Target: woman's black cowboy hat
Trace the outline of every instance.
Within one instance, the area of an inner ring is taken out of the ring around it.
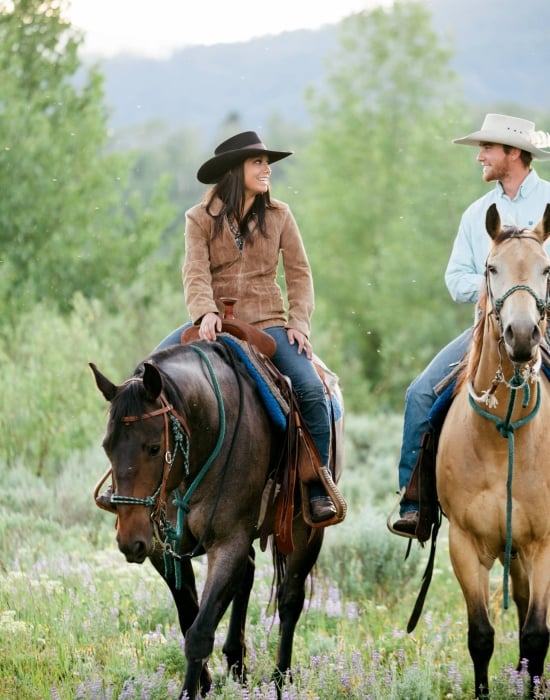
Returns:
[[[237,134],[221,143],[215,150],[215,155],[204,163],[197,172],[197,179],[204,184],[212,184],[218,182],[224,174],[234,166],[255,155],[267,155],[271,164],[294,153],[268,150],[254,130]]]

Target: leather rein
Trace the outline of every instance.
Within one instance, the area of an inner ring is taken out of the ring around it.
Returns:
[[[113,472],[110,467],[96,486],[94,495],[98,506],[116,514],[116,505],[139,505],[152,508],[151,516],[156,538],[163,549],[166,573],[173,572],[177,589],[181,588],[181,572],[180,561],[184,556],[193,557],[199,552],[202,541],[198,543],[191,553],[184,555],[178,553],[180,542],[183,535],[184,516],[189,510],[189,502],[196,489],[219,453],[224,442],[226,431],[226,422],[225,409],[220,387],[213,367],[206,353],[197,346],[189,345],[199,355],[206,366],[211,379],[218,406],[219,428],[218,438],[212,452],[182,497],[176,487],[174,503],[177,507],[177,521],[175,527],[166,519],[166,490],[168,478],[179,451],[183,458],[185,475],[189,477],[189,457],[190,431],[185,420],[167,400],[162,392],[159,397],[161,407],[153,411],[134,416],[126,416],[120,420],[126,424],[148,419],[163,414],[164,422],[165,451],[163,473],[161,482],[153,494],[144,498],[121,496],[113,492],[110,498],[111,508],[96,499],[102,485]],[[169,448],[171,435],[173,439],[173,449]],[[142,381],[136,377],[128,381]]]
[[[472,409],[477,413],[495,424],[496,429],[508,442],[508,470],[506,486],[506,535],[503,567],[503,607],[507,610],[509,603],[509,588],[508,583],[512,554],[512,484],[514,468],[515,448],[514,434],[516,430],[532,420],[538,413],[541,401],[541,392],[539,371],[541,366],[541,356],[539,350],[537,359],[521,370],[519,364],[514,362],[514,375],[509,381],[505,379],[502,370],[502,358],[500,354],[500,346],[503,341],[503,332],[500,314],[505,300],[517,291],[526,291],[533,297],[540,315],[538,325],[540,326],[546,316],[548,309],[548,292],[546,299],[540,298],[530,286],[523,284],[514,285],[498,299],[494,299],[489,281],[488,269],[486,275],[487,292],[493,308],[493,317],[499,328],[500,336],[498,348],[499,356],[499,365],[491,387],[479,396],[475,393],[472,382],[468,383],[469,402]],[[499,383],[505,384],[510,391],[508,407],[504,419],[482,408],[479,404],[484,404],[493,409],[498,404],[494,394]],[[530,399],[530,383],[536,383],[536,398],[533,409],[522,418],[514,422],[511,419],[518,391],[523,388],[523,407],[527,407]]]

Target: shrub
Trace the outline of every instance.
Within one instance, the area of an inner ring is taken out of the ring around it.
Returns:
[[[358,510],[349,513],[343,523],[328,529],[317,567],[322,575],[337,582],[340,590],[345,597],[357,600],[367,600],[386,601],[398,597],[416,575],[423,557],[417,547],[412,548],[409,557],[405,560],[406,540],[391,534],[386,527],[386,516],[369,504]]]

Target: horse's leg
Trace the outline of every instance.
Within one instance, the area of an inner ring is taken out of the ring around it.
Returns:
[[[243,578],[248,569],[248,558],[251,545],[251,540],[247,533],[231,532],[226,540],[216,542],[215,546],[210,548],[207,553],[208,561],[208,571],[197,615],[188,630],[185,640],[185,653],[187,664],[182,694],[187,693],[187,700],[195,700],[201,673],[213,649],[216,629],[223,615],[242,584]]]
[[[151,557],[151,561],[154,567],[160,574],[167,584],[173,597],[177,609],[179,622],[182,633],[185,639],[188,630],[196,617],[199,607],[194,571],[190,559],[183,559],[180,561],[181,567],[181,586],[178,590],[172,577],[169,581],[165,575],[165,570],[164,561],[162,555],[155,555]],[[205,695],[210,689],[212,685],[212,679],[206,662],[201,669],[199,682],[201,694]]]
[[[544,553],[539,551],[531,558],[534,563],[531,579],[531,594],[527,614],[523,625],[520,631],[520,655],[518,670],[520,669],[522,660],[527,660],[527,668],[532,682],[535,677],[540,678],[544,671],[544,664],[549,645],[550,636],[547,624],[548,601],[549,591],[548,573],[550,565],[550,552]]]
[[[323,528],[317,528],[312,531],[299,516],[295,519],[293,532],[294,550],[287,558],[285,574],[278,593],[278,610],[280,622],[278,657],[274,675],[274,679],[279,690],[281,690],[285,675],[291,666],[294,636],[296,625],[303,609],[305,597],[305,582],[317,560],[323,540],[324,532]]]
[[[530,596],[530,587],[527,573],[519,557],[515,556],[511,559],[510,566],[510,572],[512,596],[517,609],[518,619],[518,628],[520,635],[525,622],[528,612]],[[503,563],[503,556],[500,561]]]
[[[467,608],[468,630],[468,646],[474,667],[474,677],[476,698],[485,698],[489,697],[488,680],[488,666],[494,650],[494,629],[490,623],[489,612],[489,572],[494,561],[487,556],[484,561],[480,560],[476,548],[468,535],[450,522],[449,531],[449,546],[450,556],[454,572],[461,587]]]
[[[251,590],[254,582],[255,566],[255,550],[251,546],[247,562],[246,571],[241,586],[237,591],[232,603],[230,620],[226,639],[223,650],[228,666],[228,670],[232,672],[235,678],[242,681],[246,681],[246,672],[245,657],[246,653],[245,630],[246,618]]]

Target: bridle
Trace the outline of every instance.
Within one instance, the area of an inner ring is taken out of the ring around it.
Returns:
[[[487,274],[487,290],[493,309],[494,320],[497,321],[502,333],[500,313],[504,303],[508,297],[518,291],[526,291],[534,298],[539,314],[538,326],[544,319],[548,309],[548,291],[545,299],[540,298],[530,286],[523,284],[519,284],[515,285],[506,291],[501,297],[494,299],[490,285],[489,278]]]
[[[185,474],[189,475],[189,443],[190,431],[184,418],[176,412],[174,408],[161,392],[160,398],[161,408],[140,415],[123,417],[121,422],[127,424],[152,418],[162,414],[164,418],[164,443],[166,447],[164,455],[164,461],[162,481],[156,490],[150,497],[140,498],[128,496],[123,496],[113,493],[110,500],[112,505],[141,505],[154,508],[151,515],[153,520],[158,520],[165,506],[167,481],[179,450],[183,457]],[[173,450],[170,449],[170,434],[173,439]]]
[[[538,326],[542,322],[545,317],[548,310],[549,302],[549,286],[547,285],[546,299],[541,299],[530,286],[523,284],[518,284],[513,286],[509,289],[500,297],[495,300],[490,284],[489,261],[487,260],[485,267],[485,274],[487,297],[490,301],[493,309],[493,315],[495,320],[498,324],[502,336],[502,331],[500,313],[505,301],[513,294],[517,291],[526,291],[534,298],[539,314]],[[522,229],[511,235],[511,238],[516,238],[524,240],[532,240],[540,244],[540,240],[534,236],[526,234],[527,229]]]
[[[102,485],[113,472],[110,467],[96,486],[94,494],[98,506],[117,514],[116,505],[146,506],[152,508],[151,515],[155,536],[163,549],[166,572],[173,571],[176,587],[181,588],[181,574],[180,561],[184,555],[178,554],[179,545],[183,535],[184,516],[189,510],[189,501],[205,475],[220,452],[226,433],[226,421],[225,408],[221,391],[214,369],[206,353],[196,345],[188,345],[201,357],[208,370],[218,405],[219,431],[216,443],[211,453],[187,489],[183,497],[179,495],[177,487],[174,491],[174,503],[177,507],[177,521],[175,527],[166,519],[166,489],[169,476],[179,450],[182,454],[185,475],[189,477],[189,451],[190,431],[184,418],[175,411],[173,405],[169,403],[162,392],[159,397],[161,405],[159,409],[136,416],[126,416],[120,420],[126,424],[148,419],[160,415],[164,415],[165,452],[163,474],[161,482],[153,494],[144,498],[123,496],[113,493],[110,498],[110,507],[99,501],[97,496]],[[200,549],[202,539],[190,554],[184,556],[195,556]],[[143,381],[139,377],[134,377],[127,381]],[[169,449],[171,434],[173,439],[173,449]]]
[[[499,340],[498,344],[499,362],[498,367],[490,388],[485,391],[480,395],[476,395],[471,382],[469,388],[470,398],[479,403],[486,403],[491,409],[496,406],[495,392],[499,384],[506,384],[508,388],[516,390],[535,380],[538,376],[541,364],[540,352],[537,359],[523,366],[523,370],[517,363],[513,363],[514,367],[514,375],[510,381],[506,380],[502,367],[502,359],[501,348],[504,342],[504,330],[502,326],[501,311],[506,300],[518,291],[525,291],[532,296],[535,301],[539,317],[537,323],[540,329],[541,324],[545,321],[549,307],[549,299],[550,279],[547,284],[546,297],[542,298],[527,284],[517,284],[508,289],[499,297],[495,299],[490,281],[489,258],[485,266],[485,281],[487,298],[491,309],[489,313],[497,325],[499,332]],[[510,237],[533,240],[540,244],[540,240],[534,236],[526,234],[527,229],[522,229],[512,234]]]

